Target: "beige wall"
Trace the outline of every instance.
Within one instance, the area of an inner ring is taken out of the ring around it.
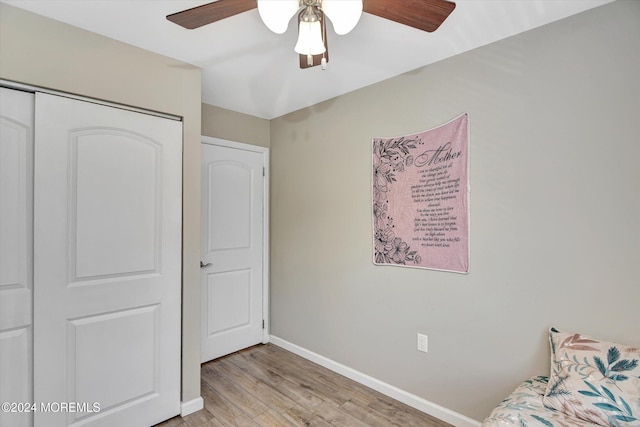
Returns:
[[[183,117],[184,141],[183,244],[183,310],[182,399],[188,401],[200,396],[200,290],[199,286],[200,170],[200,143],[201,121],[200,84],[201,72],[198,68],[39,16],[4,4],[0,4],[0,78],[177,115]]]
[[[277,119],[271,122],[271,330],[272,334],[479,421],[519,382],[531,375],[549,372],[546,332],[550,326],[640,346],[640,284],[637,268],[640,250],[640,140],[637,121],[640,110],[640,2],[619,1],[464,54]],[[390,267],[372,265],[371,174],[371,137],[415,133],[445,122],[463,112],[470,113],[471,155],[471,262],[469,275]],[[429,335],[429,354],[416,352],[417,332]]]
[[[202,103],[202,135],[233,141],[266,147],[270,146],[270,121],[268,120]]]

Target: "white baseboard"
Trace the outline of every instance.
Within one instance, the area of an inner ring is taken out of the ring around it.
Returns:
[[[271,335],[269,342],[276,345],[355,381],[432,416],[458,427],[479,427],[481,423],[468,417],[407,392],[391,385],[346,366],[275,336]]]
[[[183,417],[196,412],[204,408],[204,401],[202,397],[199,397],[186,402],[181,402],[181,410],[180,415]]]

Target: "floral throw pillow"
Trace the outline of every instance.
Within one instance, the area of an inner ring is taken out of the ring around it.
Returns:
[[[550,333],[551,357],[551,373],[543,402],[544,406],[602,426],[640,427],[640,349],[587,337],[579,334],[563,333],[551,327]]]

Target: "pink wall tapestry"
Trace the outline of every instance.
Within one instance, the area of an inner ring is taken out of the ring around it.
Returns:
[[[466,113],[438,127],[418,134],[388,138],[373,138],[373,191],[374,263],[378,265],[395,265],[467,273],[469,269],[469,144],[468,117]]]

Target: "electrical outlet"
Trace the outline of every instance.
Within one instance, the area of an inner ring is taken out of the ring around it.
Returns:
[[[427,353],[428,351],[428,336],[426,335],[421,334],[417,334],[417,350],[420,351]]]

